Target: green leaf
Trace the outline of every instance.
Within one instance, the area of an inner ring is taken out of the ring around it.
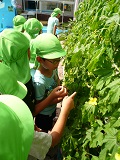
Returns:
[[[100,159],[96,156],[93,156],[93,154],[91,160],[98,160]]]
[[[114,113],[111,115],[110,122],[110,127],[115,128],[117,127],[117,129],[120,125],[120,108],[118,109],[116,109]]]
[[[118,85],[114,86],[113,88],[111,88],[110,92],[111,98],[110,96],[111,100],[111,104],[118,103],[120,98],[120,85]]]
[[[101,151],[99,155],[99,160],[106,160],[106,157],[108,149],[104,147]]]
[[[97,91],[98,90],[101,90],[106,81],[106,77],[102,77],[98,82],[96,86]]]
[[[112,76],[113,70],[114,69],[108,68],[109,69],[105,68],[99,68],[95,70],[92,72],[96,75],[105,76],[109,74],[110,72]]]
[[[108,128],[110,129],[105,129],[106,134],[104,139],[103,142],[104,144],[106,141],[105,147],[110,151],[116,144],[116,134],[118,130],[114,128]]]
[[[103,122],[101,120],[97,119],[96,122],[101,126],[103,126]]]
[[[103,46],[102,48],[97,50],[94,54],[93,58],[92,59],[88,65],[87,68],[90,73],[94,68],[96,64],[99,60],[100,56],[102,56],[103,52],[104,54],[105,48]]]
[[[107,88],[112,89],[112,87],[115,87],[115,85],[120,85],[120,79],[117,78],[110,83],[104,88],[100,91],[99,92],[100,96],[101,94],[102,96]],[[118,93],[119,93],[119,92],[118,91]]]
[[[99,157],[100,160],[106,160],[107,159],[114,160],[114,156],[116,151],[117,151],[117,145],[116,141],[117,143],[116,137],[117,129],[113,128],[108,128],[110,129],[105,129],[106,134],[104,139],[103,143],[105,143],[105,145],[103,149],[104,150],[101,150]]]
[[[120,119],[117,117],[111,117],[110,123],[111,127],[117,128],[116,127],[118,128],[120,125]]]
[[[106,86],[106,88],[110,88],[115,86],[116,85],[120,85],[120,78],[116,78],[115,80],[110,83],[110,84]]]
[[[110,23],[114,22],[119,24],[120,18],[119,14],[117,13],[115,13],[112,17],[108,18],[108,21],[107,19],[106,24],[110,24]]]
[[[97,129],[93,135],[92,137],[92,141],[90,143],[90,148],[96,148],[97,146],[101,146],[103,142],[103,133],[100,131],[104,128],[101,127],[99,128],[97,128]]]

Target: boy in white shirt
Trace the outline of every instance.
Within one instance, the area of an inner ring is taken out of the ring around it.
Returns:
[[[51,33],[55,35],[56,35],[56,30],[59,24],[59,19],[62,13],[62,12],[59,8],[55,8],[52,13],[48,20],[47,33]]]

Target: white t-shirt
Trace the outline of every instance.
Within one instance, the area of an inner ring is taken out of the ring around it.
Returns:
[[[40,160],[44,160],[46,156],[46,155],[48,152],[51,146],[52,142],[52,136],[50,134],[43,132],[39,132],[35,131],[34,136],[34,138],[32,144],[31,149],[29,153],[28,160],[35,160],[39,159]]]
[[[53,30],[54,26],[58,26],[59,24],[59,19],[56,17],[49,17],[48,21],[47,32],[48,33],[52,33],[53,35]]]

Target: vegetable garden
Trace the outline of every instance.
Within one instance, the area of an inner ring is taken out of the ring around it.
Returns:
[[[76,20],[70,21],[69,26],[69,31],[65,33],[64,40],[64,44],[67,55],[64,62],[65,68],[65,75],[63,83],[69,89],[69,93],[76,91],[77,93],[75,100],[75,108],[71,111],[64,134],[62,140],[62,145],[64,160],[120,160],[120,0],[85,0],[80,3],[77,11],[75,14]]]

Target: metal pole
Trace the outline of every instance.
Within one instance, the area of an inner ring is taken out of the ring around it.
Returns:
[[[41,8],[42,4],[41,0],[40,1],[39,5],[40,13],[42,13],[42,6]]]
[[[62,2],[63,4],[63,8],[62,19],[62,25],[64,21],[64,1]]]
[[[25,0],[22,0],[22,2],[24,10],[25,12]]]
[[[74,9],[74,13],[73,18],[75,21],[75,12],[76,12],[78,8],[79,0],[75,0]]]
[[[35,1],[36,5],[36,20],[37,18],[37,12],[38,8],[37,10],[38,6],[39,0],[37,0]]]

